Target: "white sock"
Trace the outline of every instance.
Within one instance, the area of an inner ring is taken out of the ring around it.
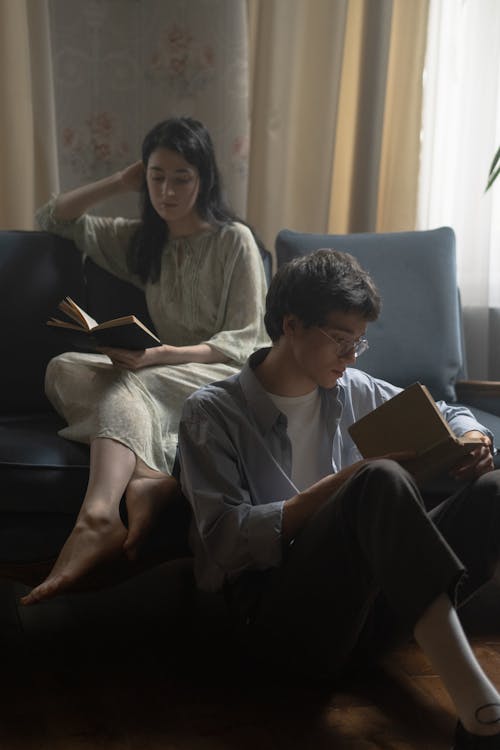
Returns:
[[[500,732],[500,695],[479,664],[466,637],[456,612],[448,597],[443,593],[426,610],[415,626],[414,635],[416,640],[441,678],[456,708],[459,718],[466,729],[475,734],[495,734]]]

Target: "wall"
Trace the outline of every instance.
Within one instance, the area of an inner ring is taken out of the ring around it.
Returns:
[[[54,75],[58,154],[61,189],[67,189],[108,174],[140,158],[140,144],[145,133],[160,120],[176,115],[191,115],[203,121],[212,133],[229,201],[237,212],[244,215],[246,210],[248,145],[248,88],[246,11],[245,0],[74,0],[50,0],[51,45]],[[124,196],[104,204],[98,211],[132,215],[136,214],[135,197]]]

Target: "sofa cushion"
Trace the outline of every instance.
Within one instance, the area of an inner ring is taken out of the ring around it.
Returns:
[[[64,439],[57,435],[57,431],[64,425],[56,414],[28,414],[0,416],[0,512],[30,513],[35,512],[55,513],[60,512],[75,517],[83,499],[88,478],[89,450],[87,446]]]
[[[462,367],[463,358],[458,297],[456,281],[455,240],[452,229],[445,227],[436,230],[372,234],[331,235],[307,234],[283,230],[277,235],[276,246],[278,265],[320,248],[332,248],[352,253],[373,277],[381,293],[383,304],[380,318],[368,328],[369,349],[359,360],[360,368],[373,375],[403,387],[417,381],[425,383],[436,399],[456,400],[454,385]]]

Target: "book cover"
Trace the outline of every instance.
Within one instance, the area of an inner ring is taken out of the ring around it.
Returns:
[[[480,440],[463,439],[456,436],[444,418],[427,388],[416,382],[349,427],[349,433],[364,458],[373,458],[400,451],[415,451],[416,457],[402,463],[419,483],[423,483],[456,465],[462,457],[481,444]]]

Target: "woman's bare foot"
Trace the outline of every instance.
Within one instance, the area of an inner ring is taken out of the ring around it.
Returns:
[[[132,478],[128,485],[125,495],[129,524],[128,534],[123,546],[124,552],[130,560],[135,560],[141,545],[160,513],[180,492],[179,484],[173,477],[155,472],[151,474]]]
[[[54,597],[74,587],[77,582],[88,572],[100,564],[120,556],[127,532],[118,516],[111,518],[80,517],[64,545],[48,577],[28,594],[20,600],[22,604],[27,605],[35,604]]]

